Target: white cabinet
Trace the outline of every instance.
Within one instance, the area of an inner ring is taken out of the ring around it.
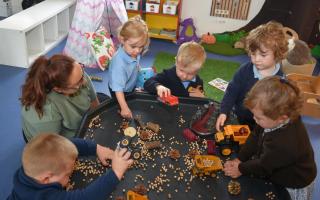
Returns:
[[[45,54],[54,47],[66,37],[68,33],[75,9],[76,0],[46,0],[12,16],[0,21],[0,64],[28,68],[37,57]]]

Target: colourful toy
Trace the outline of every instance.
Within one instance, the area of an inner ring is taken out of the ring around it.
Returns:
[[[223,168],[222,165],[220,158],[216,156],[210,155],[195,155],[195,164],[193,168],[192,169],[192,174],[195,175],[201,176],[208,175],[214,177],[216,176],[215,172],[222,169]]]
[[[179,104],[179,100],[178,97],[177,97],[173,95],[169,95],[171,96],[163,97],[159,97],[158,100],[165,104],[172,106],[178,105]]]
[[[208,32],[207,34],[203,34],[201,38],[202,43],[209,44],[214,44],[216,41],[216,39],[214,35],[212,35]]]
[[[145,68],[141,68],[138,75],[138,79],[136,87],[139,88],[143,88],[143,86],[146,80],[147,80],[152,77],[156,74],[156,70],[155,67],[149,67]]]
[[[193,142],[198,140],[199,138],[198,136],[194,134],[190,128],[187,128],[183,130],[183,135],[186,140],[190,142]]]
[[[146,195],[142,195],[135,192],[131,190],[130,189],[127,193],[127,199],[130,200],[148,200],[148,197]]]
[[[214,126],[210,123],[212,123],[212,120],[210,121],[214,113],[215,109],[213,102],[208,103],[210,104],[205,104],[203,108],[196,113],[193,117],[191,121],[191,130],[197,134],[200,135],[209,135],[213,133],[211,127]]]
[[[198,42],[200,41],[200,39],[196,34],[196,29],[194,25],[193,20],[192,18],[188,18],[184,20],[179,24],[182,26],[182,29],[179,35],[179,37],[177,41],[177,44],[180,45],[185,42],[193,41]]]
[[[207,144],[207,153],[211,155],[214,154],[215,154],[215,141],[213,140],[206,140]]]
[[[217,132],[215,135],[216,144],[220,146],[220,150],[221,154],[225,156],[229,156],[231,153],[232,147],[235,145],[241,145],[245,143],[247,139],[250,134],[250,130],[248,126],[246,125],[228,125],[224,127],[224,132]]]

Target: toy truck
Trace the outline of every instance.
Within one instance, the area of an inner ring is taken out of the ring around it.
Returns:
[[[128,190],[127,195],[127,200],[148,200],[148,197],[146,195],[142,195],[135,192],[131,190]]]
[[[235,145],[241,145],[245,143],[247,139],[250,134],[250,130],[248,126],[246,125],[228,125],[224,127],[224,131],[222,132],[217,132],[215,135],[216,145],[220,146],[220,150],[222,155],[227,156],[231,154],[232,147]]]
[[[195,155],[195,159],[194,157],[195,163],[192,169],[192,174],[194,175],[203,176],[205,175],[215,177],[215,172],[222,169],[223,168],[222,165],[220,158],[216,156],[212,155]]]
[[[165,104],[172,106],[178,105],[179,104],[179,100],[178,97],[177,97],[173,95],[170,95],[166,97],[158,97],[158,100]]]

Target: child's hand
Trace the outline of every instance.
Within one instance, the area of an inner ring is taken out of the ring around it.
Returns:
[[[97,143],[97,148],[96,150],[97,156],[103,165],[106,166],[107,164],[107,160],[111,160],[113,158],[114,152],[112,149],[102,146],[98,144]]]
[[[216,122],[216,130],[221,131],[220,128],[221,127],[223,127],[227,117],[227,115],[222,113],[222,114],[219,115]]]
[[[167,97],[171,95],[171,90],[161,85],[159,85],[156,87],[157,93],[157,95],[160,97]]]
[[[112,168],[114,172],[120,181],[123,176],[125,172],[132,163],[133,165],[133,160],[131,159],[129,159],[131,154],[132,153],[126,150],[128,149],[124,148],[122,149],[118,148],[114,151],[114,155],[112,159]]]
[[[237,178],[242,175],[241,172],[240,172],[238,167],[241,162],[239,159],[233,159],[235,160],[227,161],[224,165],[224,166],[223,170],[226,176],[229,176],[233,178]]]
[[[189,96],[194,97],[205,97],[203,90],[201,90],[199,86],[195,88],[194,87],[190,87],[189,90]]]
[[[128,108],[121,109],[120,114],[123,118],[130,119],[134,118],[133,117],[133,115],[130,109],[127,107]]]

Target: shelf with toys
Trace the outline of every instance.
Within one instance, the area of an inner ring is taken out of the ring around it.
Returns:
[[[128,15],[129,18],[136,15],[140,15],[145,20],[147,24],[149,29],[150,37],[169,40],[176,41],[178,37],[179,31],[179,24],[181,12],[182,0],[127,0],[125,2]]]

